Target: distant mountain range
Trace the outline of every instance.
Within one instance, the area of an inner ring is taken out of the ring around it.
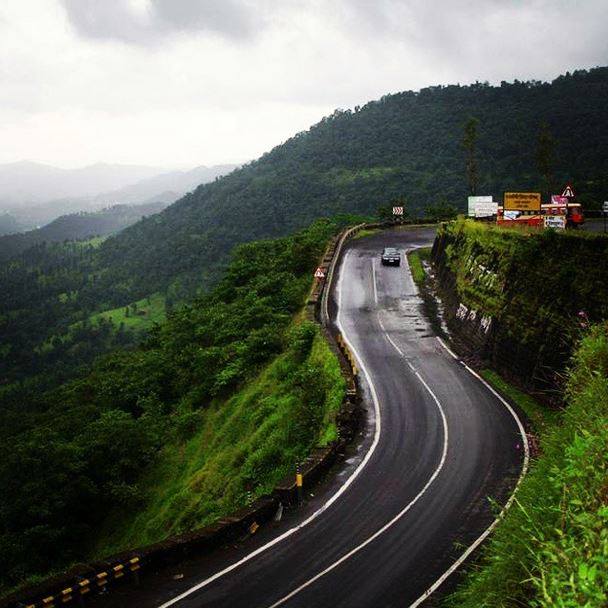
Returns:
[[[28,161],[0,165],[0,212],[8,213],[14,220],[14,225],[22,230],[43,225],[62,215],[82,211],[96,210],[115,204],[135,204],[155,202],[171,203],[200,184],[212,181],[217,177],[232,172],[238,165],[200,166],[190,170],[169,171],[158,168],[129,165],[98,164],[78,169],[68,170]],[[0,224],[0,233],[9,233]],[[0,215],[8,225],[9,219]]]
[[[81,240],[96,236],[104,236],[115,233],[147,216],[157,213],[167,206],[169,202],[154,202],[140,205],[116,205],[96,212],[82,212],[61,216],[44,227],[22,233],[0,236],[0,262],[20,253],[32,246],[42,243],[62,242],[68,240]]]

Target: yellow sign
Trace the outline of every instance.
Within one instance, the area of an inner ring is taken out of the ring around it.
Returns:
[[[504,192],[504,210],[533,211],[539,211],[541,208],[541,193],[510,192]]]

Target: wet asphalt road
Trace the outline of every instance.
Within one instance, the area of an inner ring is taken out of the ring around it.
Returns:
[[[387,245],[401,249],[432,244],[433,230],[389,231],[351,241],[346,248],[332,296],[333,317],[354,349],[364,370],[361,374],[369,410],[367,434],[346,469],[301,511],[279,527],[265,530],[251,543],[225,551],[220,557],[186,566],[184,581],[159,581],[152,595],[131,604],[127,596],[109,605],[176,606],[183,608],[268,608],[279,605],[294,608],[346,607],[351,608],[403,607],[412,605],[493,521],[489,497],[505,503],[522,469],[523,443],[514,418],[502,403],[443,349],[422,314],[421,303],[406,263],[398,268],[381,266],[378,253]],[[176,598],[316,512],[355,471],[360,471],[341,496],[307,525],[234,569],[174,602]]]

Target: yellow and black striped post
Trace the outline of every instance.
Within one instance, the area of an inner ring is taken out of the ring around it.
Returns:
[[[297,494],[298,506],[301,506],[303,501],[303,476],[301,472],[300,465],[297,465],[296,470],[296,482]]]

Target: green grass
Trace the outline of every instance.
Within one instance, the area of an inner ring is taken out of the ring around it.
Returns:
[[[522,392],[507,382],[496,372],[490,369],[483,369],[480,373],[483,378],[494,388],[501,394],[505,396],[519,407],[526,415],[532,424],[534,431],[538,433],[543,432],[558,423],[561,418],[560,412],[542,405],[537,402],[529,395]]]
[[[431,248],[419,248],[408,253],[408,260],[413,279],[417,286],[421,288],[424,284],[426,279],[426,273],[424,269],[422,261],[430,259]]]
[[[374,229],[363,229],[358,232],[353,238],[353,240],[369,236],[371,236],[380,232],[380,231],[379,227]]]
[[[608,322],[594,328],[583,340],[574,357],[566,393],[568,404],[561,423],[548,426],[541,437],[539,456],[521,485],[513,505],[484,550],[480,563],[471,569],[465,581],[456,593],[446,599],[446,605],[461,608],[528,606],[535,608],[605,608],[608,602]]]
[[[95,551],[95,557],[162,540],[168,536],[203,526],[231,513],[272,489],[285,475],[295,470],[296,463],[304,458],[315,445],[325,445],[337,437],[335,418],[343,399],[345,387],[338,362],[314,325],[314,336],[303,359],[293,344],[285,353],[275,358],[259,375],[226,401],[213,403],[208,409],[183,412],[176,421],[176,436],[164,449],[158,461],[150,469],[140,485],[143,505],[136,515],[128,513],[114,514],[107,523]]]
[[[92,315],[89,319],[92,324],[98,323],[100,319],[111,320],[117,328],[122,322],[126,328],[137,330],[145,330],[149,329],[156,323],[162,322],[166,317],[164,296],[157,294],[153,294],[149,298],[145,298],[127,306],[124,306]]]

